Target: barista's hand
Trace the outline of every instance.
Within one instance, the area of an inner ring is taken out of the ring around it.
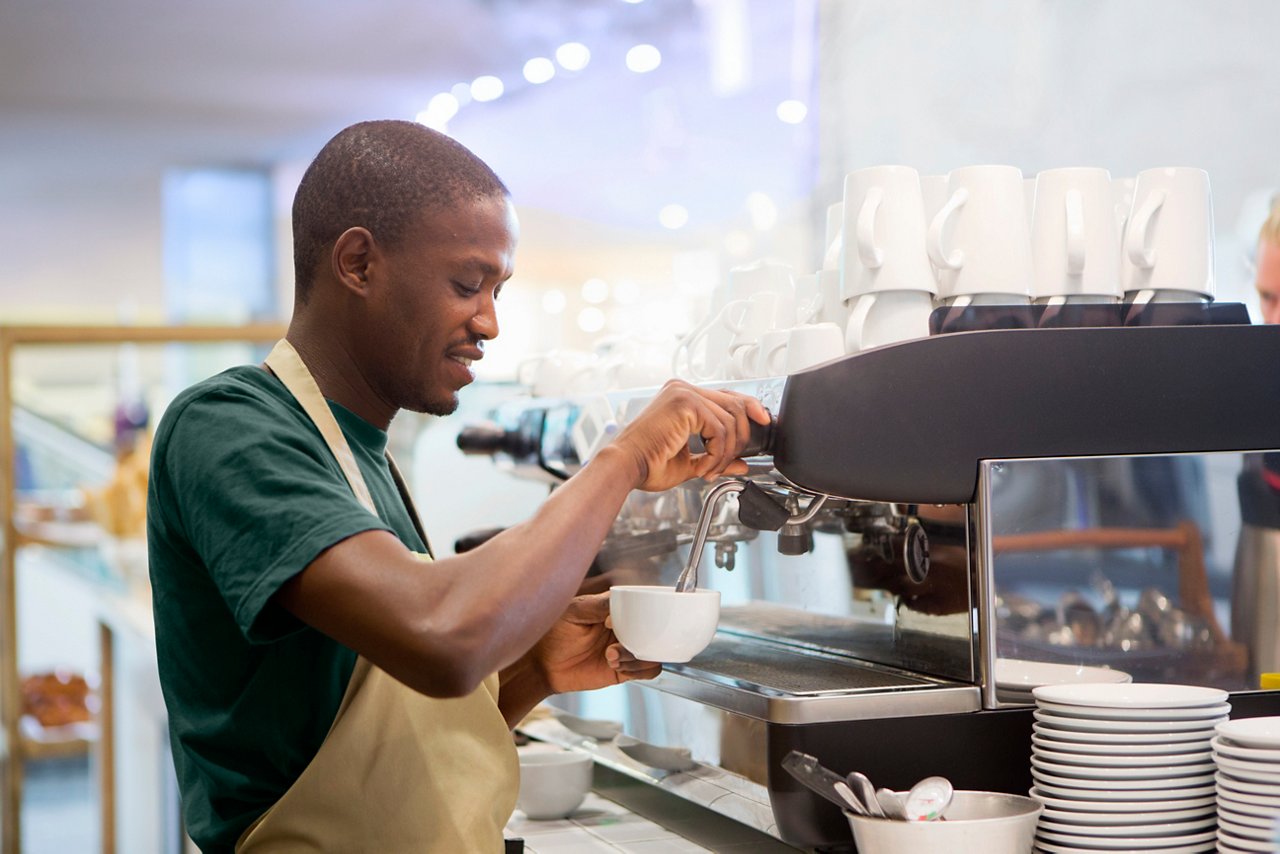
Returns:
[[[605,593],[574,598],[562,616],[533,648],[529,654],[533,662],[542,672],[547,688],[553,693],[595,689],[634,679],[652,679],[661,672],[661,664],[638,660],[618,643],[609,625],[609,596]]]
[[[710,480],[723,475],[746,474],[746,464],[737,458],[749,438],[749,420],[765,426],[769,421],[769,414],[758,400],[732,391],[702,389],[678,380],[670,380],[655,398],[616,438],[612,446],[632,453],[639,469],[637,488],[655,492],[669,489],[694,477]],[[694,455],[687,449],[690,435],[701,435],[707,453]]]

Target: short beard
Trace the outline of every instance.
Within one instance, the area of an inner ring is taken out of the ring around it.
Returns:
[[[425,403],[419,408],[415,407],[416,411],[429,415],[443,417],[453,414],[457,409],[459,405],[459,399],[457,395],[453,395],[449,399],[441,401],[429,401]]]

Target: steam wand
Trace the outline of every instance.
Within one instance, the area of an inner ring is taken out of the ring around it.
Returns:
[[[677,592],[688,592],[697,588],[698,573],[705,545],[715,513],[716,506],[723,497],[731,493],[743,493],[739,501],[739,520],[744,524],[755,529],[777,531],[788,525],[806,524],[821,509],[829,496],[816,495],[804,512],[793,516],[788,508],[775,500],[756,484],[745,480],[730,479],[714,486],[705,498],[694,539],[690,548],[689,560],[674,586]]]

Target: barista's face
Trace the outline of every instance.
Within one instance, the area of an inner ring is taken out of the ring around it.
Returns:
[[[1264,240],[1258,245],[1257,262],[1257,271],[1255,284],[1259,297],[1263,322],[1269,324],[1280,324],[1280,243]]]
[[[380,371],[384,393],[394,407],[440,415],[452,413],[458,405],[457,391],[475,379],[472,363],[483,357],[483,344],[499,334],[495,303],[503,284],[512,275],[518,228],[513,207],[504,196],[478,199],[426,214],[401,247],[387,253],[387,280],[378,311],[386,334],[379,333]]]

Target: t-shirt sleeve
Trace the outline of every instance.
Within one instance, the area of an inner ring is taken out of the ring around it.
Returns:
[[[390,527],[360,504],[316,430],[305,417],[233,389],[217,389],[170,407],[158,432],[152,474],[157,506],[170,533],[176,532],[203,564],[248,641],[265,643],[299,629],[302,623],[271,600],[280,587],[329,547],[359,532]]]

